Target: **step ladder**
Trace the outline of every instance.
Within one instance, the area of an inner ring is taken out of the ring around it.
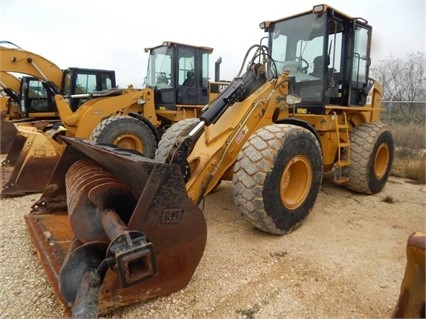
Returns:
[[[350,158],[350,151],[349,128],[346,112],[342,112],[343,118],[343,124],[339,124],[339,118],[336,113],[337,112],[333,111],[338,148],[337,160],[334,164],[334,183],[341,184],[347,182],[349,179],[349,166],[351,165]]]

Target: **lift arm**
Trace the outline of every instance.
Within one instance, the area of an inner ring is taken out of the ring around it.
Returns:
[[[3,89],[9,88],[15,92],[18,92],[20,88],[20,80],[16,77],[13,75],[9,73],[4,71],[0,71],[0,87]],[[2,58],[0,55],[0,59]]]
[[[13,72],[27,74],[38,78],[47,82],[51,82],[60,88],[63,72],[57,65],[45,58],[37,54],[27,51],[15,48],[8,48],[0,46],[0,72]]]

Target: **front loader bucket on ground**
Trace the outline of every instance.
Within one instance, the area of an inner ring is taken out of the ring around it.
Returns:
[[[409,237],[407,241],[406,252],[406,257],[407,261],[404,276],[401,285],[399,298],[391,318],[425,318],[426,314],[426,300],[425,281],[426,271],[425,264],[426,234],[419,232],[414,232]]]
[[[64,147],[34,127],[24,125],[19,127],[13,143],[5,159],[1,164],[1,190],[0,194],[2,197],[42,192],[59,159],[61,153]]]
[[[188,197],[180,169],[177,165],[159,163],[127,150],[93,144],[76,138],[64,138],[68,145],[61,157],[40,199],[33,205],[33,209],[25,218],[28,230],[55,293],[68,314],[72,313],[73,317],[95,317],[106,313],[111,309],[179,291],[188,284],[204,252],[207,234],[206,222],[200,208]]]
[[[1,117],[0,126],[0,139],[1,137],[0,144],[0,154],[7,154],[9,151],[14,141],[18,131],[16,125],[12,122],[6,120],[5,121],[3,117]]]

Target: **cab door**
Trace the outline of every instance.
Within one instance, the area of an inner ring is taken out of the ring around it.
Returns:
[[[365,105],[369,87],[368,83],[369,67],[371,62],[370,57],[371,27],[364,24],[357,20],[354,24],[352,62],[350,84],[350,98],[349,96],[350,105]]]

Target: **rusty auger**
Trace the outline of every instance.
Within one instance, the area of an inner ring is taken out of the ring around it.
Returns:
[[[39,201],[34,205],[31,213],[26,216],[27,227],[55,293],[70,315],[76,318],[95,317],[115,308],[178,291],[188,284],[202,256],[206,244],[207,230],[204,216],[196,204],[188,197],[180,169],[177,165],[154,162],[132,152],[109,146],[95,145],[87,141],[71,138],[64,138],[68,145],[60,159]]]
[[[118,274],[120,283],[123,288],[129,287],[145,279],[155,276],[157,272],[155,255],[153,246],[141,231],[129,231],[121,216],[128,222],[130,215],[134,209],[136,203],[128,187],[113,175],[90,160],[80,160],[72,165],[67,172],[65,179],[68,192],[68,207],[70,223],[76,237],[82,242],[87,243],[68,253],[61,269],[60,278],[61,293],[70,304],[74,304],[72,313],[74,318],[84,318],[97,317],[97,310],[98,292],[108,266]],[[97,241],[99,239],[107,241]]]

